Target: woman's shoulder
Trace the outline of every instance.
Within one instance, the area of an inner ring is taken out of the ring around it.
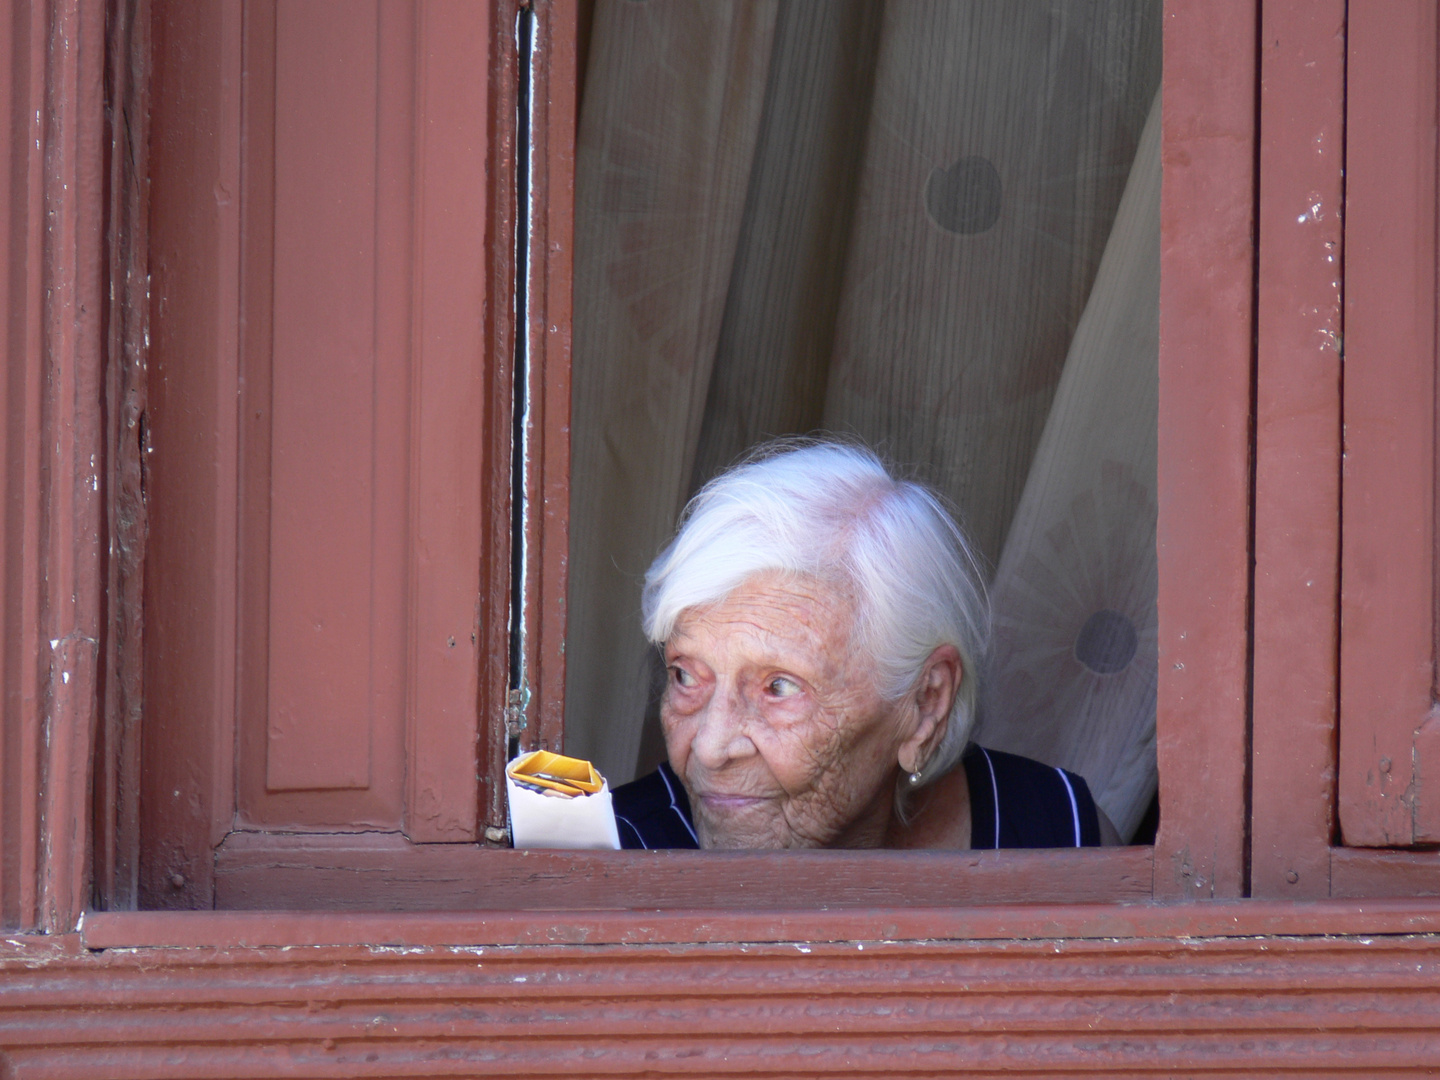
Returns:
[[[612,793],[612,802],[622,849],[698,848],[685,789],[666,762],[655,771],[617,788]]]
[[[972,849],[1041,848],[1099,846],[1102,841],[1097,807],[1085,780],[1077,774],[1018,755],[971,745],[962,759],[970,792],[972,823]]]

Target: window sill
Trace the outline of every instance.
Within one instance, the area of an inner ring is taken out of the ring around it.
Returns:
[[[1027,940],[1195,940],[1226,938],[1440,934],[1440,901],[1410,900],[1342,901],[1239,901],[1172,903],[1017,904],[950,908],[920,907],[853,910],[689,910],[445,912],[89,912],[78,936],[88,950],[169,948],[231,950],[308,947],[407,948],[642,945],[788,943],[940,942]]]
[[[396,834],[291,835],[234,833],[218,848],[215,866],[215,907],[222,910],[429,911],[551,909],[725,909],[740,910],[948,907],[1014,902],[1018,897],[1032,903],[1138,902],[1153,896],[1153,849],[1148,847],[1042,851],[809,851],[784,853],[667,851],[594,852],[490,849],[468,844],[412,844]]]

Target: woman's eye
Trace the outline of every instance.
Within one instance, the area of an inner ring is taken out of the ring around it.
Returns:
[[[792,696],[800,691],[799,685],[793,680],[783,677],[775,677],[766,684],[766,691],[773,697],[784,698]]]
[[[677,686],[688,688],[696,685],[698,681],[693,674],[681,667],[677,666],[672,666],[671,671],[673,679]]]

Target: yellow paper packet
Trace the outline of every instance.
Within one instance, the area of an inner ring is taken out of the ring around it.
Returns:
[[[619,849],[620,845],[610,792],[605,780],[590,762],[541,750],[521,755],[506,767],[506,781],[512,842],[516,848]]]

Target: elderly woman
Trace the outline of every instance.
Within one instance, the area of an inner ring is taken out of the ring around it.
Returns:
[[[811,847],[1050,847],[1100,844],[1102,819],[1082,777],[971,743],[978,666],[987,646],[988,609],[976,562],[960,529],[935,496],[918,483],[896,479],[868,449],[832,442],[778,443],[713,480],[688,505],[677,536],[653,563],[642,597],[645,633],[663,651],[668,678],[660,710],[669,763],[613,793],[623,847],[782,848]]]

